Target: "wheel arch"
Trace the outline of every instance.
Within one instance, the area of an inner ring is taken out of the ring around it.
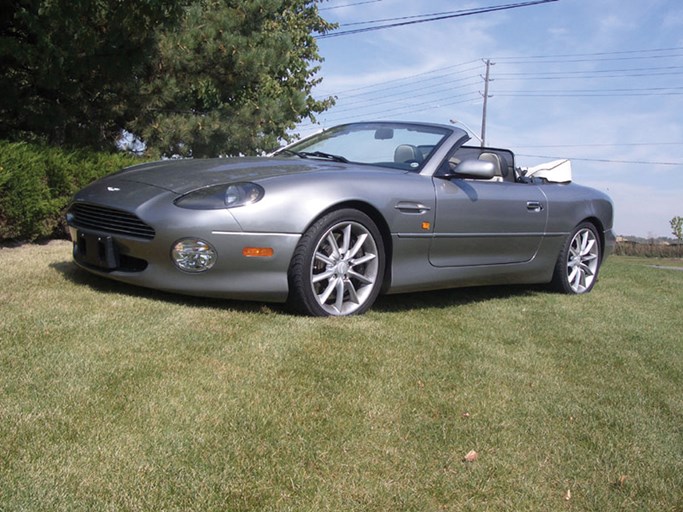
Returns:
[[[585,218],[580,222],[577,225],[584,223],[591,223],[595,227],[598,234],[599,239],[600,243],[600,260],[604,259],[605,243],[605,239],[604,228],[603,224],[598,217],[590,216]]]
[[[321,212],[314,218],[310,222],[306,227],[305,232],[322,217],[334,211],[345,209],[354,209],[360,211],[368,216],[374,222],[381,234],[385,253],[385,267],[381,293],[384,293],[389,287],[391,283],[391,272],[393,256],[393,245],[389,226],[385,218],[377,208],[367,202],[359,200],[348,200],[330,206]]]

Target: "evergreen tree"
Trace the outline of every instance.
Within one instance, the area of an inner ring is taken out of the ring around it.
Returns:
[[[320,58],[314,36],[332,27],[319,16],[315,0],[138,0],[134,2],[106,0],[3,0],[0,41],[0,138],[12,140],[43,139],[54,145],[113,148],[124,129],[142,138],[149,150],[162,155],[212,156],[222,154],[254,153],[273,148],[300,119],[312,118],[331,104],[331,99],[319,101],[311,97]]]
[[[116,0],[3,0],[0,32],[0,138],[12,140],[42,139],[54,145],[90,146],[96,148],[113,148],[121,129],[141,108],[138,94],[146,62],[155,52],[156,42],[155,29],[174,22],[182,12],[182,3],[174,0],[139,0],[135,2],[123,2]]]
[[[311,89],[320,80],[315,77],[318,67],[311,65],[320,61],[313,33],[328,30],[331,26],[319,17],[316,2],[308,0],[198,0],[187,8],[180,25],[159,34],[159,60],[154,62],[150,80],[143,89],[146,100],[145,108],[130,126],[148,146],[163,155],[192,155],[197,157],[262,152],[276,147],[278,140],[302,118],[311,117],[329,107],[332,99],[317,101],[311,97]]]

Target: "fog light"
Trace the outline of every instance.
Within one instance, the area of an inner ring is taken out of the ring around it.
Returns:
[[[207,271],[213,266],[216,260],[217,256],[215,249],[207,242],[197,239],[184,239],[175,243],[172,249],[171,255],[174,263],[179,269],[187,272],[196,273]]]

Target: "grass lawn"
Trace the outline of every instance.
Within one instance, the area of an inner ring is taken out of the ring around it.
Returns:
[[[484,288],[385,297],[365,316],[340,319],[315,319],[289,315],[277,306],[172,296],[102,280],[79,271],[70,263],[70,246],[65,242],[0,249],[0,510],[103,511],[219,510],[234,511],[472,511],[488,510],[683,511],[683,271],[648,267],[658,261],[611,257],[593,293],[578,297],[556,295],[536,287]],[[474,449],[477,460],[464,459]]]

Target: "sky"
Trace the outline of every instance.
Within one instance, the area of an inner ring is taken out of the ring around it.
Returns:
[[[530,166],[560,158],[571,158],[574,181],[607,192],[615,204],[615,230],[618,235],[647,237],[672,236],[669,221],[675,216],[683,216],[683,3],[679,0],[548,0],[537,5],[317,39],[323,62],[317,76],[323,80],[314,90],[314,97],[336,96],[336,105],[318,116],[316,126],[306,122],[297,128],[301,136],[345,122],[373,120],[425,121],[446,124],[453,118],[480,137],[486,60],[491,61],[485,137],[487,146],[513,149],[519,166]],[[326,0],[319,5],[320,13],[327,21],[340,23],[338,33],[395,22],[359,24],[368,21],[402,18],[404,22],[420,20],[412,16],[446,13],[522,3],[526,0]]]

